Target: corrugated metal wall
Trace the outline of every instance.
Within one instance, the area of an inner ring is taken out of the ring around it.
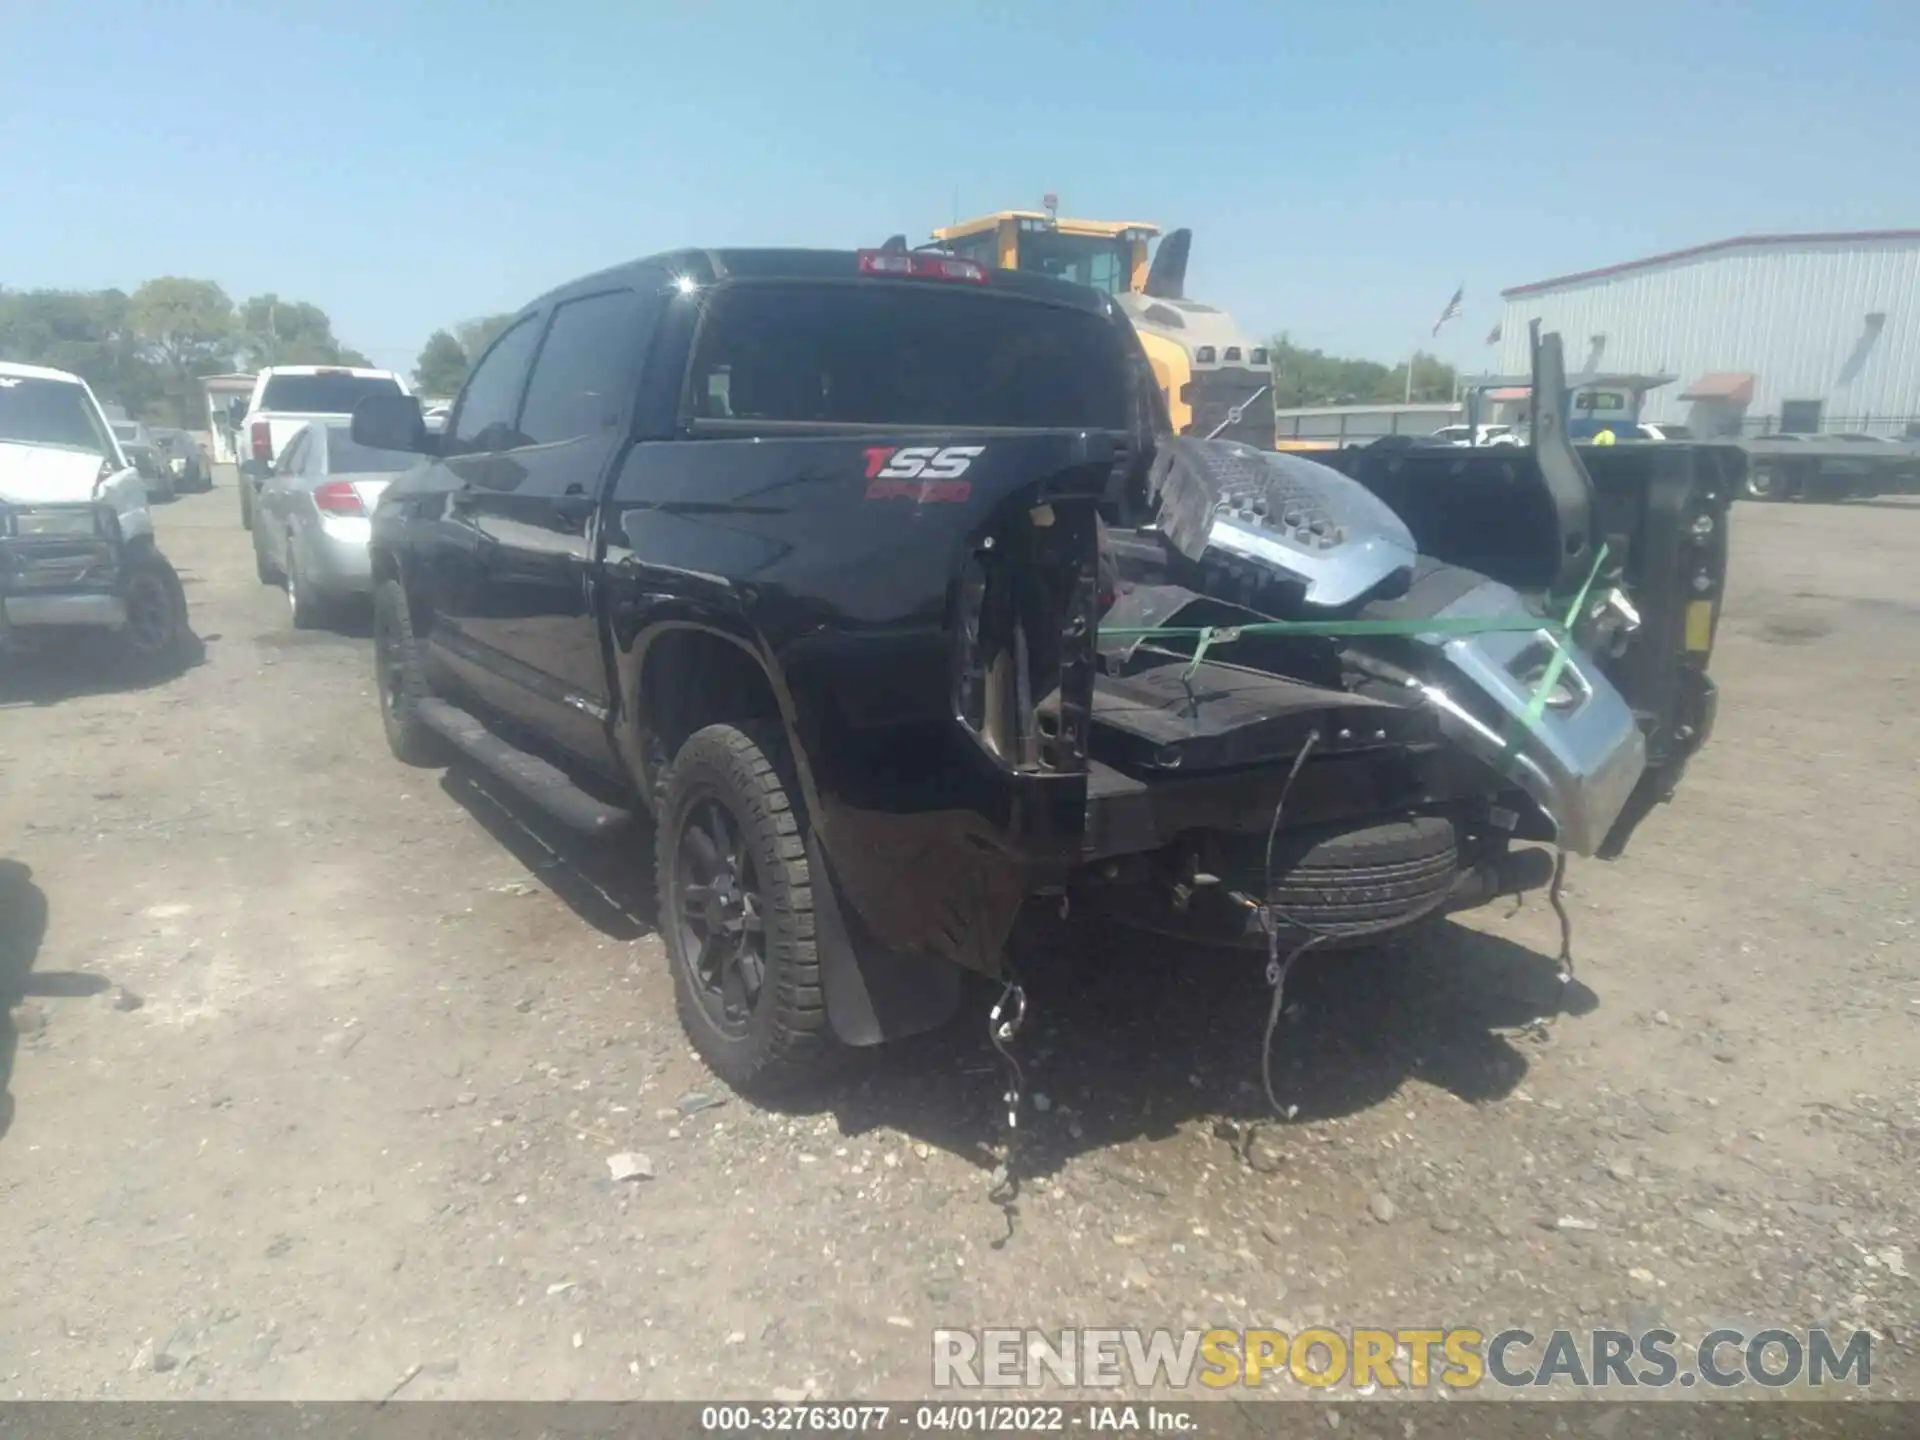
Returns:
[[[1690,407],[1677,397],[1700,375],[1716,371],[1751,371],[1757,380],[1749,417],[1778,416],[1782,400],[1821,400],[1827,417],[1920,416],[1920,240],[1860,240],[1805,245],[1754,245],[1666,263],[1506,299],[1503,311],[1499,372],[1522,375],[1528,370],[1527,325],[1533,317],[1562,334],[1568,370],[1675,374],[1677,382],[1649,393],[1643,419],[1684,420]],[[1886,316],[1881,332],[1870,337],[1867,316],[1875,311]],[[1606,337],[1596,353],[1593,337]]]

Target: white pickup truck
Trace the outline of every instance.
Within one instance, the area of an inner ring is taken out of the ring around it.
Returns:
[[[0,653],[61,647],[76,628],[113,632],[136,660],[169,666],[185,657],[192,639],[182,581],[157,547],[144,484],[85,380],[70,372],[0,361]]]
[[[240,476],[239,497],[242,528],[252,529],[254,503],[260,487],[286,443],[303,425],[316,421],[349,422],[355,405],[368,395],[411,394],[410,388],[398,374],[385,370],[338,366],[291,365],[269,367],[260,371],[248,402],[233,401],[232,414]]]

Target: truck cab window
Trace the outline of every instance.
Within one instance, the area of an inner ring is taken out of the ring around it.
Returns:
[[[637,364],[646,330],[646,307],[651,303],[629,288],[561,303],[535,360],[519,424],[524,444],[551,444],[594,434],[616,426],[625,414],[638,381]]]
[[[502,333],[482,358],[466,382],[450,428],[449,449],[452,454],[482,453],[514,448],[525,443],[516,430],[517,414],[527,372],[539,334],[538,316],[527,316]]]
[[[1122,240],[1098,236],[1085,236],[1043,232],[1026,232],[1020,238],[1019,269],[1089,286],[1108,294],[1122,294],[1128,290],[1131,271],[1130,246]]]
[[[762,284],[720,288],[712,297],[695,354],[691,389],[695,419],[747,422],[1128,429],[1132,406],[1127,353],[1105,319],[1084,311],[988,298],[935,286]]]

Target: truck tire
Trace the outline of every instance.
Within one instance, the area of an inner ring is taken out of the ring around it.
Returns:
[[[1781,474],[1775,467],[1767,465],[1750,465],[1745,476],[1743,488],[1747,498],[1762,501],[1774,501],[1782,498],[1783,480]]]
[[[405,590],[396,579],[380,581],[374,595],[374,644],[376,684],[387,741],[394,757],[409,766],[433,767],[445,757],[438,735],[427,727],[418,715],[418,703],[430,697]]]
[[[177,572],[149,541],[132,550],[124,564],[119,595],[126,612],[126,622],[119,632],[120,642],[139,664],[160,667],[170,666],[184,655],[191,636],[184,588]]]
[[[1407,923],[1438,908],[1440,900],[1452,890],[1461,870],[1454,823],[1442,816],[1413,816],[1360,828],[1280,838],[1275,848],[1271,902],[1285,920],[1340,936],[1357,936]]]
[[[716,725],[699,730],[680,747],[667,776],[655,843],[660,925],[682,1023],[696,1050],[720,1079],[741,1093],[768,1093],[796,1086],[825,1072],[835,1054],[826,1014],[804,829],[783,740],[773,727]]]

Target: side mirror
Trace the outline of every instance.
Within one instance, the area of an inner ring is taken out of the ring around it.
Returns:
[[[351,437],[355,443],[369,448],[406,453],[434,454],[418,397],[399,394],[377,394],[364,397],[355,406],[352,414]]]

